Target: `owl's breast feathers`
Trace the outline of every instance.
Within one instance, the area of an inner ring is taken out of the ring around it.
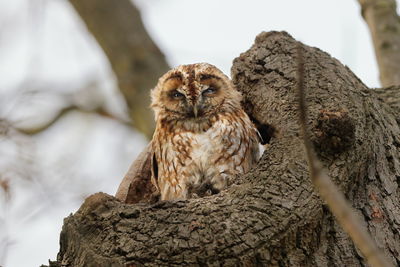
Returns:
[[[218,192],[226,187],[237,174],[246,173],[259,159],[258,134],[256,129],[242,109],[238,109],[234,112],[218,114],[204,121],[159,121],[152,142],[155,163],[157,167],[157,174],[153,174],[153,182],[160,191],[162,200],[175,199],[185,199],[194,195],[200,196],[206,194],[209,190],[213,193]]]

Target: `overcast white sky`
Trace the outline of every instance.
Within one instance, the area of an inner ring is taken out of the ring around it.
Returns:
[[[341,0],[329,1],[313,0],[297,1],[293,0],[277,1],[254,0],[242,1],[235,0],[205,1],[160,0],[154,1],[138,0],[137,3],[141,6],[145,22],[153,37],[165,52],[172,65],[202,61],[206,61],[215,64],[229,74],[232,59],[250,47],[256,35],[262,31],[279,30],[285,30],[297,39],[309,45],[318,47],[335,57],[348,66],[369,86],[374,87],[379,86],[377,69],[368,30],[361,17],[358,2],[354,0]]]
[[[188,63],[207,62],[214,64],[229,75],[232,60],[250,47],[256,35],[262,31],[284,30],[308,45],[319,47],[350,67],[365,84],[371,87],[379,87],[377,67],[367,27],[361,17],[358,2],[354,0],[305,0],[301,1],[291,0],[271,1],[257,0],[135,0],[141,9],[145,24],[154,39],[166,55],[171,66]],[[52,84],[56,90],[74,91],[87,81],[94,80],[100,84],[102,95],[109,101],[116,101],[116,88],[107,60],[74,11],[66,0],[0,0],[0,98],[12,93],[27,80],[42,84]],[[43,168],[55,164],[54,158],[62,151],[74,155],[78,150],[82,159],[76,163],[84,176],[96,177],[82,182],[82,187],[89,187],[85,194],[101,191],[113,194],[133,157],[140,151],[145,142],[141,137],[115,123],[88,116],[84,118],[73,114],[59,123],[56,127],[36,140],[34,145],[44,151],[39,157],[43,157]],[[0,240],[6,234],[12,243],[6,258],[1,259],[1,242],[0,247],[0,265],[11,267],[40,266],[50,258],[54,260],[59,249],[58,240],[63,218],[78,208],[81,202],[70,199],[68,195],[55,195],[48,199],[53,205],[44,205],[46,212],[38,214],[32,222],[20,222],[21,218],[33,218],[21,214],[21,207],[33,200],[30,196],[16,200],[6,211],[0,210]],[[53,186],[75,190],[65,181],[56,180],[49,187],[37,186],[36,190],[51,191]],[[0,166],[7,161],[0,152]],[[29,192],[20,184],[19,194]],[[55,105],[53,103],[41,103],[39,107]],[[4,115],[4,104],[0,109],[0,117]],[[116,144],[116,140],[126,140],[125,144]],[[81,138],[90,135],[90,142]]]

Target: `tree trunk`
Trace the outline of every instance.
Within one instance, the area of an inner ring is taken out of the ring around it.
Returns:
[[[309,178],[308,169],[298,123],[298,99],[296,89],[296,41],[285,32],[260,33],[251,49],[234,60],[232,71],[233,81],[244,96],[244,107],[263,132],[270,137],[268,146],[256,168],[236,180],[236,184],[214,196],[183,201],[161,202],[154,204],[126,204],[109,195],[98,193],[86,199],[79,211],[65,219],[60,241],[61,247],[56,261],[63,266],[172,266],[190,265],[211,266],[365,266],[365,261],[350,239],[342,230],[315,192]],[[400,201],[398,184],[400,180],[400,147],[399,112],[400,90],[392,90],[396,95],[389,95],[381,90],[370,90],[348,69],[335,59],[318,49],[303,45],[304,50],[306,98],[309,112],[309,126],[312,131],[316,151],[330,176],[345,193],[375,240],[393,265],[400,264]],[[273,135],[262,130],[274,128]]]
[[[358,0],[362,9],[362,15],[368,25],[373,42],[380,73],[380,78],[382,86],[400,85],[400,18],[396,11],[396,0]]]
[[[88,29],[93,35],[105,53],[117,78],[119,87],[126,100],[129,110],[129,114],[133,121],[136,128],[150,138],[152,136],[154,128],[154,120],[153,115],[149,107],[150,101],[149,90],[156,85],[158,78],[169,69],[164,56],[147,33],[143,25],[139,11],[137,9],[130,0],[120,0],[116,1],[104,0],[69,0],[85,23]]]

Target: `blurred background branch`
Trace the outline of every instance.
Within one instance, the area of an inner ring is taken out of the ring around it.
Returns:
[[[90,32],[95,38],[104,51],[111,65],[118,82],[119,87],[126,100],[129,114],[136,128],[150,138],[153,132],[154,124],[153,114],[149,108],[150,101],[149,94],[149,90],[154,87],[159,77],[169,69],[168,65],[163,54],[148,34],[144,26],[138,9],[128,0],[108,1],[110,0],[69,0],[79,14]]]
[[[119,122],[128,126],[131,126],[130,121],[126,121],[122,119],[117,117],[106,110],[104,108],[100,107],[93,109],[85,109],[76,105],[70,105],[72,106],[67,106],[58,111],[56,114],[53,114],[54,117],[42,124],[37,125],[33,127],[20,127],[14,126],[15,130],[19,131],[21,133],[28,135],[34,135],[42,132],[46,130],[52,126],[64,116],[68,114],[68,113],[72,111],[76,111],[84,113],[92,113],[108,118],[113,119]]]
[[[367,23],[370,31],[375,50],[376,57],[379,68],[381,85],[385,87],[395,85],[400,85],[400,18],[397,13],[397,5],[395,0],[358,0],[361,6],[361,12],[363,17]]]

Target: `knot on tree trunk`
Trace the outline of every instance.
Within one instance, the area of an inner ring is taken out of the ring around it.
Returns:
[[[339,153],[344,151],[350,148],[354,144],[355,138],[355,125],[353,119],[349,116],[348,112],[344,110],[334,111],[321,110],[319,113],[314,131],[315,137],[314,142],[319,151],[335,153]]]
[[[308,169],[298,122],[298,99],[296,89],[297,48],[298,42],[285,32],[269,32],[258,35],[252,47],[235,59],[232,68],[232,80],[244,97],[244,106],[253,120],[264,129],[269,144],[256,168],[239,178],[235,184],[217,195],[184,201],[127,204],[130,194],[148,194],[129,186],[143,186],[150,182],[146,170],[134,169],[134,174],[125,177],[124,183],[116,198],[103,194],[94,195],[86,201],[78,212],[65,219],[60,241],[61,248],[56,259],[65,266],[178,266],[184,265],[221,266],[363,266],[365,262],[348,237],[340,228],[315,192],[309,179]],[[348,196],[374,237],[393,263],[400,262],[399,228],[400,215],[398,183],[400,179],[399,132],[394,105],[385,103],[385,96],[369,90],[352,72],[338,61],[319,49],[303,45],[304,53],[304,78],[309,116],[309,126],[316,125],[321,133],[316,136],[336,149],[340,148],[341,153],[322,153],[320,157],[329,175]],[[321,111],[347,110],[339,114],[328,112],[321,115]],[[143,161],[135,165],[139,168],[147,164]],[[368,197],[373,193],[374,202]],[[340,136],[340,142],[332,136]]]

